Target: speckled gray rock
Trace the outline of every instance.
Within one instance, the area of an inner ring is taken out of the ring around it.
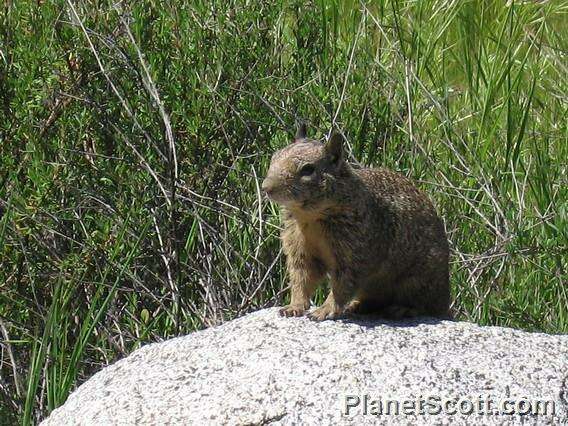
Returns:
[[[568,420],[568,335],[548,335],[495,327],[481,327],[471,323],[427,320],[408,323],[396,323],[365,319],[315,323],[303,318],[280,318],[274,308],[253,313],[220,326],[161,343],[148,345],[99,372],[81,386],[42,424],[46,426],[76,424],[86,425],[209,424],[475,424],[560,424]]]

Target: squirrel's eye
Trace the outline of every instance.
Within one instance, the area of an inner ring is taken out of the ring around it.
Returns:
[[[301,168],[299,172],[300,176],[309,176],[313,174],[315,170],[315,169],[314,165],[310,164],[306,164]]]

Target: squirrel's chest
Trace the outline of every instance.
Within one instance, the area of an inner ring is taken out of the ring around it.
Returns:
[[[328,270],[334,269],[336,264],[336,259],[333,248],[332,240],[324,226],[320,223],[316,221],[302,224],[298,223],[289,228],[283,237],[289,247],[289,251],[288,255],[301,255],[314,258],[322,262]]]

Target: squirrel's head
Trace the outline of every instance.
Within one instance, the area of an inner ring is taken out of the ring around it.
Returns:
[[[272,201],[287,207],[301,209],[314,209],[331,195],[335,182],[344,169],[345,164],[343,156],[343,137],[337,133],[333,133],[328,142],[324,143],[306,137],[306,127],[302,123],[299,127],[293,142],[273,155],[267,175],[262,184],[262,189]]]

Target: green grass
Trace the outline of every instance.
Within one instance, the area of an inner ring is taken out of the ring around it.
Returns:
[[[164,339],[225,321],[260,307],[283,303],[286,293],[286,278],[278,237],[279,221],[276,208],[259,197],[258,183],[266,171],[271,153],[289,141],[296,119],[306,119],[314,136],[325,137],[333,126],[344,131],[352,159],[368,165],[386,165],[414,178],[431,196],[445,221],[452,248],[452,285],[454,308],[462,320],[556,333],[568,332],[567,242],[568,74],[568,1],[484,1],[299,1],[85,2],[35,2],[7,1],[0,8],[0,416],[9,423],[35,423],[64,402],[71,391],[103,366],[131,352],[145,342]]]

